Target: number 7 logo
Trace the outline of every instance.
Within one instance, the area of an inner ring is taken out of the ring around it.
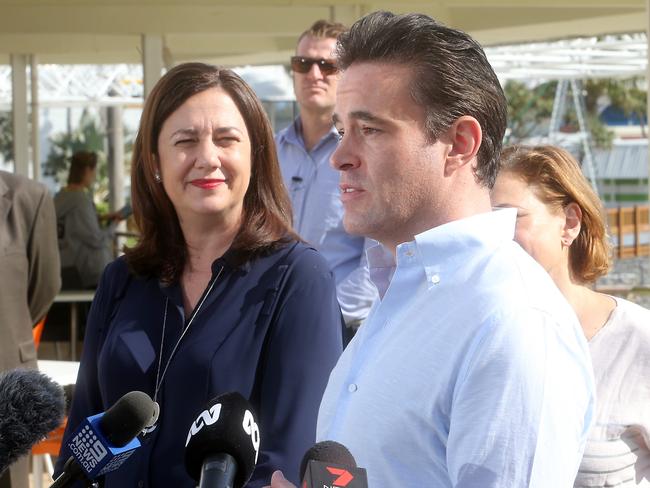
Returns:
[[[333,485],[344,487],[348,485],[350,481],[354,478],[351,473],[344,469],[329,467],[325,468],[333,475],[338,476],[333,482]]]

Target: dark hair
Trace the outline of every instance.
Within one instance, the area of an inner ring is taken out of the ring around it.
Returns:
[[[400,15],[381,11],[366,15],[355,23],[348,32],[341,34],[338,39],[337,54],[339,67],[344,70],[356,62],[371,62],[394,63],[412,67],[411,95],[415,102],[424,107],[426,111],[425,129],[433,142],[460,117],[468,115],[474,117],[479,123],[483,132],[483,140],[477,156],[478,162],[474,172],[478,181],[489,188],[493,186],[497,175],[499,155],[507,123],[507,103],[501,86],[480,45],[464,32],[445,26],[423,14],[408,14]]]
[[[606,274],[610,265],[610,245],[606,230],[604,210],[601,202],[584,176],[577,161],[569,152],[561,148],[548,145],[535,147],[511,146],[504,149],[501,158],[501,172],[510,172],[524,181],[541,201],[551,208],[561,209],[571,203],[576,203],[582,212],[580,232],[569,248],[569,264],[572,278],[581,283],[592,283],[599,277]]]
[[[68,175],[67,184],[77,184],[82,182],[87,169],[92,169],[96,168],[97,162],[97,153],[86,151],[80,151],[73,154]]]
[[[301,34],[298,39],[298,44],[304,37],[309,36],[318,39],[326,39],[330,38],[337,39],[342,33],[347,31],[347,27],[343,24],[322,19],[316,21],[312,26]]]
[[[202,63],[185,63],[174,67],[157,82],[146,100],[134,146],[131,173],[133,215],[141,234],[139,242],[132,248],[126,250],[126,260],[137,275],[157,276],[164,282],[175,282],[183,271],[187,257],[186,243],[175,210],[162,185],[156,181],[158,150],[157,146],[159,134],[166,119],[193,95],[215,87],[223,89],[234,101],[244,119],[251,143],[251,179],[243,204],[242,225],[231,247],[243,261],[259,253],[265,252],[290,239],[298,239],[292,229],[291,205],[281,177],[272,130],[262,104],[248,85],[234,71]]]

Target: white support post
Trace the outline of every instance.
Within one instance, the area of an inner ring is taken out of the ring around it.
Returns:
[[[650,91],[650,0],[646,0],[646,35],[648,46],[646,55],[647,59],[646,72],[646,86],[648,91]],[[648,139],[648,145],[649,149],[648,154],[648,200],[650,205],[650,97],[647,97],[646,126],[646,132]]]
[[[14,163],[14,172],[29,177],[29,150],[28,122],[27,99],[27,79],[26,74],[27,60],[28,56],[21,54],[11,54],[12,76],[12,112]]]
[[[40,151],[39,134],[40,123],[39,120],[39,105],[38,82],[38,68],[36,55],[30,55],[30,70],[31,106],[31,141],[32,153],[33,175],[33,179],[40,181],[41,177]]]
[[[646,79],[646,90],[650,92],[650,0],[646,0],[646,35],[648,46],[647,52]],[[650,206],[650,97],[647,97],[646,124],[646,132],[648,139],[648,203]],[[650,257],[646,259],[650,259]]]
[[[144,93],[145,100],[160,77],[164,68],[163,51],[164,44],[162,35],[142,34],[142,52]]]
[[[108,143],[108,165],[109,187],[109,204],[111,212],[117,211],[123,207],[125,203],[124,188],[124,147],[123,110],[121,106],[108,106],[107,111]],[[114,243],[114,255],[119,255],[125,241],[123,237],[118,237]],[[126,223],[121,221],[116,229],[120,232],[126,231]]]

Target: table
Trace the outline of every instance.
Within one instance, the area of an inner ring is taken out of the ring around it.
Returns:
[[[78,325],[78,311],[77,304],[86,302],[91,303],[95,294],[95,290],[64,290],[57,295],[54,300],[55,303],[70,303],[71,308],[70,331],[71,335],[70,339],[71,353],[71,358],[73,361],[77,359],[76,354],[76,348]]]
[[[76,361],[41,360],[37,360],[39,371],[47,375],[57,383],[63,386],[66,385],[72,385],[76,383],[80,363]]]

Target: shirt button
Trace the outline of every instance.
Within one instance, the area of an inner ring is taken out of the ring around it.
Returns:
[[[137,484],[138,488],[144,488],[144,482],[143,480],[139,480]]]
[[[440,278],[438,274],[433,274],[430,279],[433,284],[438,284],[440,282]]]
[[[358,387],[356,384],[352,383],[348,385],[348,391],[351,393],[353,393],[357,391]]]

